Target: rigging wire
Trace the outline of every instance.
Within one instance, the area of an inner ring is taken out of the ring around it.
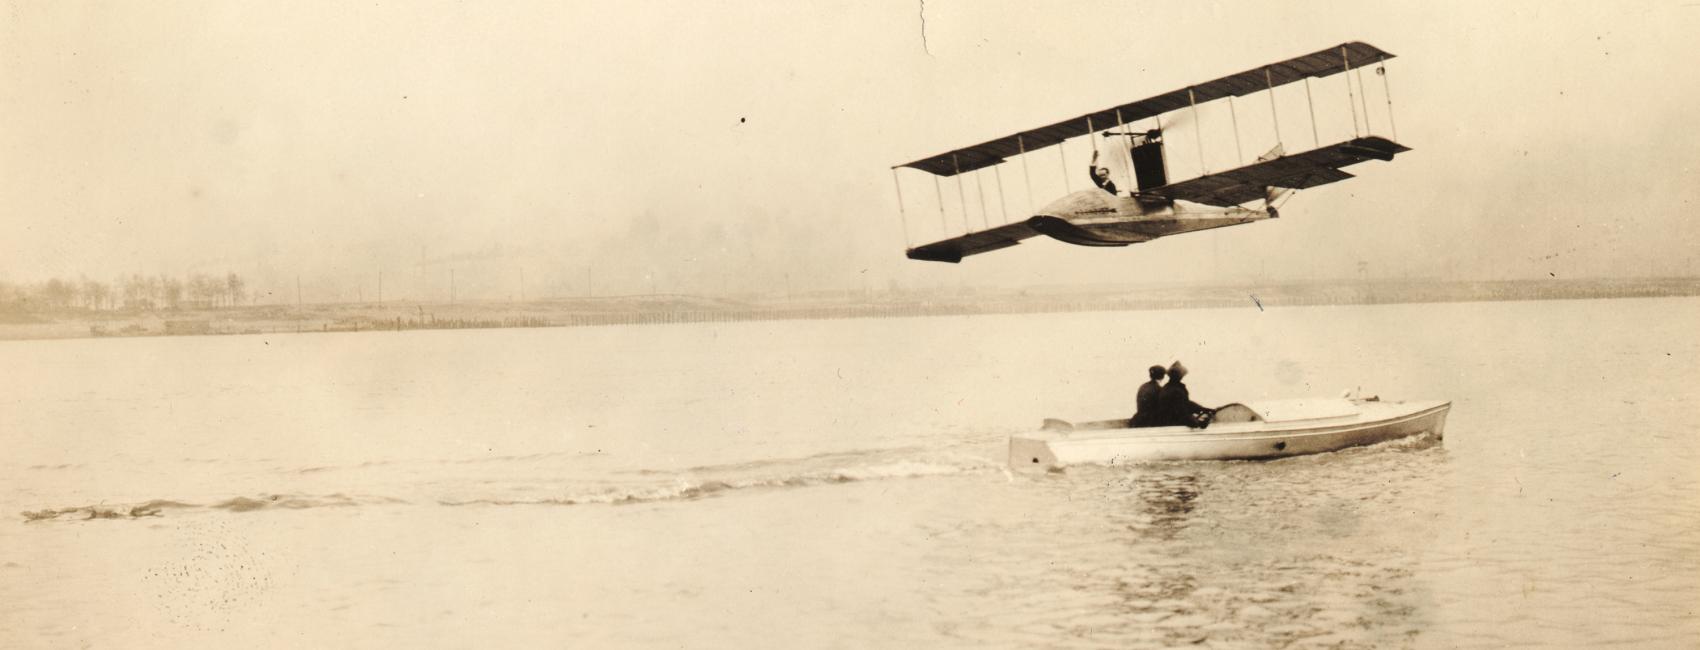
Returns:
[[[1009,218],[1007,210],[1007,204],[1004,192],[1003,184],[1001,178],[1001,165],[996,165],[991,168],[993,168],[998,192],[998,199],[1000,210],[1001,220],[1003,224],[1009,223]]]

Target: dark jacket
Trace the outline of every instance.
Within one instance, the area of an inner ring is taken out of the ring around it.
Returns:
[[[1191,401],[1188,390],[1184,383],[1178,380],[1171,379],[1160,391],[1157,402],[1157,426],[1196,426],[1193,417],[1196,412],[1209,410]]]
[[[1089,166],[1089,176],[1095,184],[1101,189],[1113,195],[1118,194],[1118,188],[1108,175],[1100,179],[1096,173],[1097,167]]]
[[[1136,402],[1136,414],[1130,419],[1130,427],[1144,427],[1159,426],[1158,403],[1161,387],[1156,380],[1151,380],[1140,386],[1137,393]]]

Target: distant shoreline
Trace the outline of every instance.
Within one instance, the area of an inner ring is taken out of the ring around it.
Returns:
[[[414,302],[260,305],[172,310],[63,310],[45,313],[0,313],[0,341],[110,337],[551,327],[816,319],[877,318],[1068,312],[1253,307],[1263,309],[1304,306],[1700,296],[1700,278],[1473,281],[1324,281],[1210,286],[1037,288],[1004,291],[964,290],[958,292],[820,293],[789,298],[733,299],[685,295],[547,298],[523,302]]]

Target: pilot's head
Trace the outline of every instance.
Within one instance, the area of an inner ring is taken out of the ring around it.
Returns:
[[[1103,167],[1098,167],[1093,170],[1094,177],[1102,180],[1108,178],[1109,172],[1107,168]]]

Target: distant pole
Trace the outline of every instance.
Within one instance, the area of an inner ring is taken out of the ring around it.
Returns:
[[[455,270],[451,268],[450,271],[450,305],[454,304],[456,299]]]
[[[377,299],[380,306],[383,304],[383,274],[380,269],[378,272],[378,286],[377,288],[378,292]]]
[[[525,280],[523,267],[519,267],[519,278],[520,300],[523,301],[526,299],[525,288]]]
[[[1220,277],[1219,263],[1219,246],[1220,238],[1212,238],[1212,273],[1218,277]]]
[[[587,266],[585,271],[586,283],[586,289],[587,297],[594,297],[594,294],[592,278],[592,267]]]
[[[302,307],[301,287],[299,275],[296,275],[297,302],[298,308]]]

